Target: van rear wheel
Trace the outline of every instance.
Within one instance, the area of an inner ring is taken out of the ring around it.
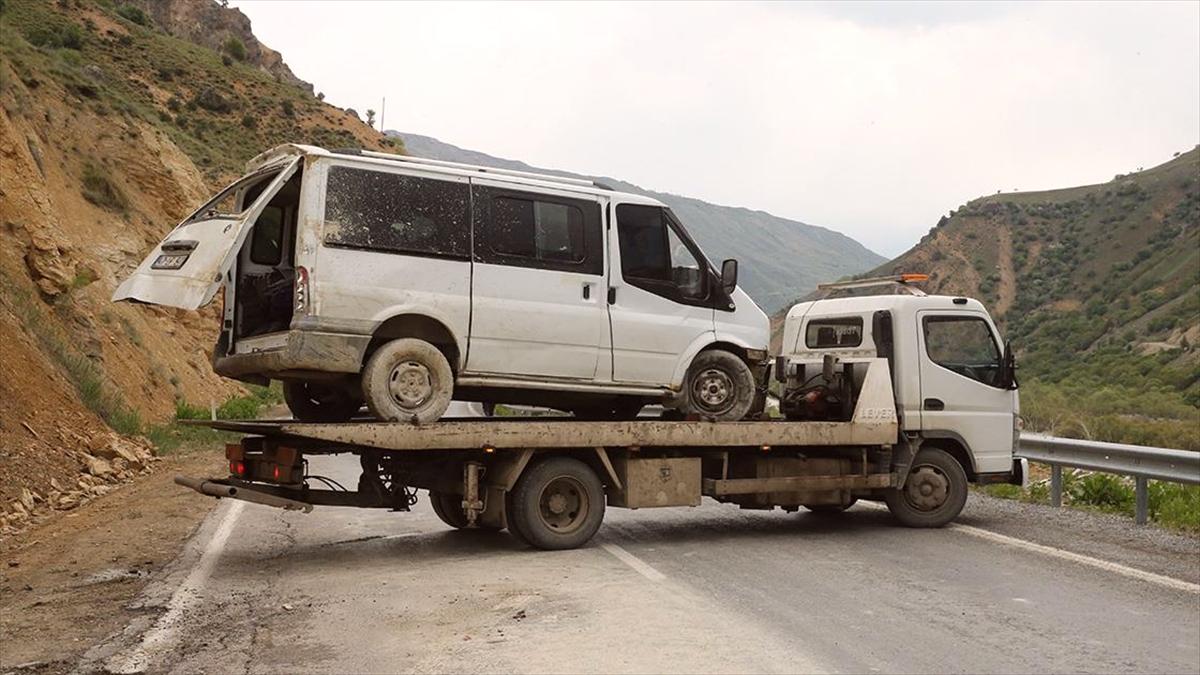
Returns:
[[[390,341],[379,347],[368,360],[362,374],[363,395],[369,409],[377,418],[387,421],[415,421],[419,423],[429,423],[438,420],[450,405],[453,389],[453,372],[445,356],[433,345],[420,339],[404,338]]]
[[[362,406],[362,401],[354,391],[338,386],[305,381],[286,381],[282,384],[284,400],[288,408],[296,419],[303,422],[347,422]]]
[[[698,353],[688,370],[684,383],[684,401],[683,412],[697,415],[717,421],[739,421],[746,417],[755,402],[756,388],[754,376],[746,362],[733,353],[719,349],[712,349]]]

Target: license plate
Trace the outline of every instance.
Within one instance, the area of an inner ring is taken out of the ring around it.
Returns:
[[[172,270],[181,268],[190,255],[187,254],[164,254],[157,257],[152,265],[152,269],[165,269]]]

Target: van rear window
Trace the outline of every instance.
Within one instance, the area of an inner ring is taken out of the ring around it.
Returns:
[[[862,332],[863,322],[861,317],[847,317],[841,318],[812,320],[807,324],[805,341],[808,348],[816,348],[859,347],[862,342]]]
[[[467,258],[470,250],[469,219],[469,188],[466,184],[342,166],[330,167],[327,184],[325,215],[325,243],[333,245],[388,251]]]

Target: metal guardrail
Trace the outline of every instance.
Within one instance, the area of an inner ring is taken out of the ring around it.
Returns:
[[[1062,506],[1062,467],[1069,467],[1132,476],[1135,480],[1135,516],[1137,524],[1145,524],[1148,519],[1148,498],[1147,481],[1151,479],[1181,483],[1200,484],[1200,452],[1062,438],[1029,433],[1021,433],[1017,455],[1030,461],[1050,465],[1051,469],[1050,499],[1053,506]]]

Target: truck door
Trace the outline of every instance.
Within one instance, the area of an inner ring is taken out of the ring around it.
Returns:
[[[187,309],[195,309],[208,303],[216,293],[226,272],[232,265],[250,228],[277,192],[281,190],[298,167],[301,158],[293,157],[284,162],[260,170],[241,179],[223,190],[172,230],[164,240],[146,257],[133,274],[122,282],[113,294],[113,301],[132,300]]]
[[[1005,471],[1011,468],[1015,392],[1002,386],[1002,362],[999,336],[986,314],[970,311],[923,310],[917,313],[920,353],[921,429],[929,437],[950,437],[959,440],[974,457],[977,472]]]
[[[613,381],[664,386],[671,384],[680,356],[706,334],[714,335],[714,310],[710,299],[712,278],[705,259],[664,207],[652,205],[620,204],[615,207],[616,225],[611,231],[618,235],[609,239],[611,265],[608,296],[612,337]]]
[[[510,184],[473,181],[474,262],[472,284],[472,311],[467,368],[472,373],[522,375],[593,380],[608,328],[604,299],[604,236],[599,199],[569,192],[527,192],[513,189]]]

